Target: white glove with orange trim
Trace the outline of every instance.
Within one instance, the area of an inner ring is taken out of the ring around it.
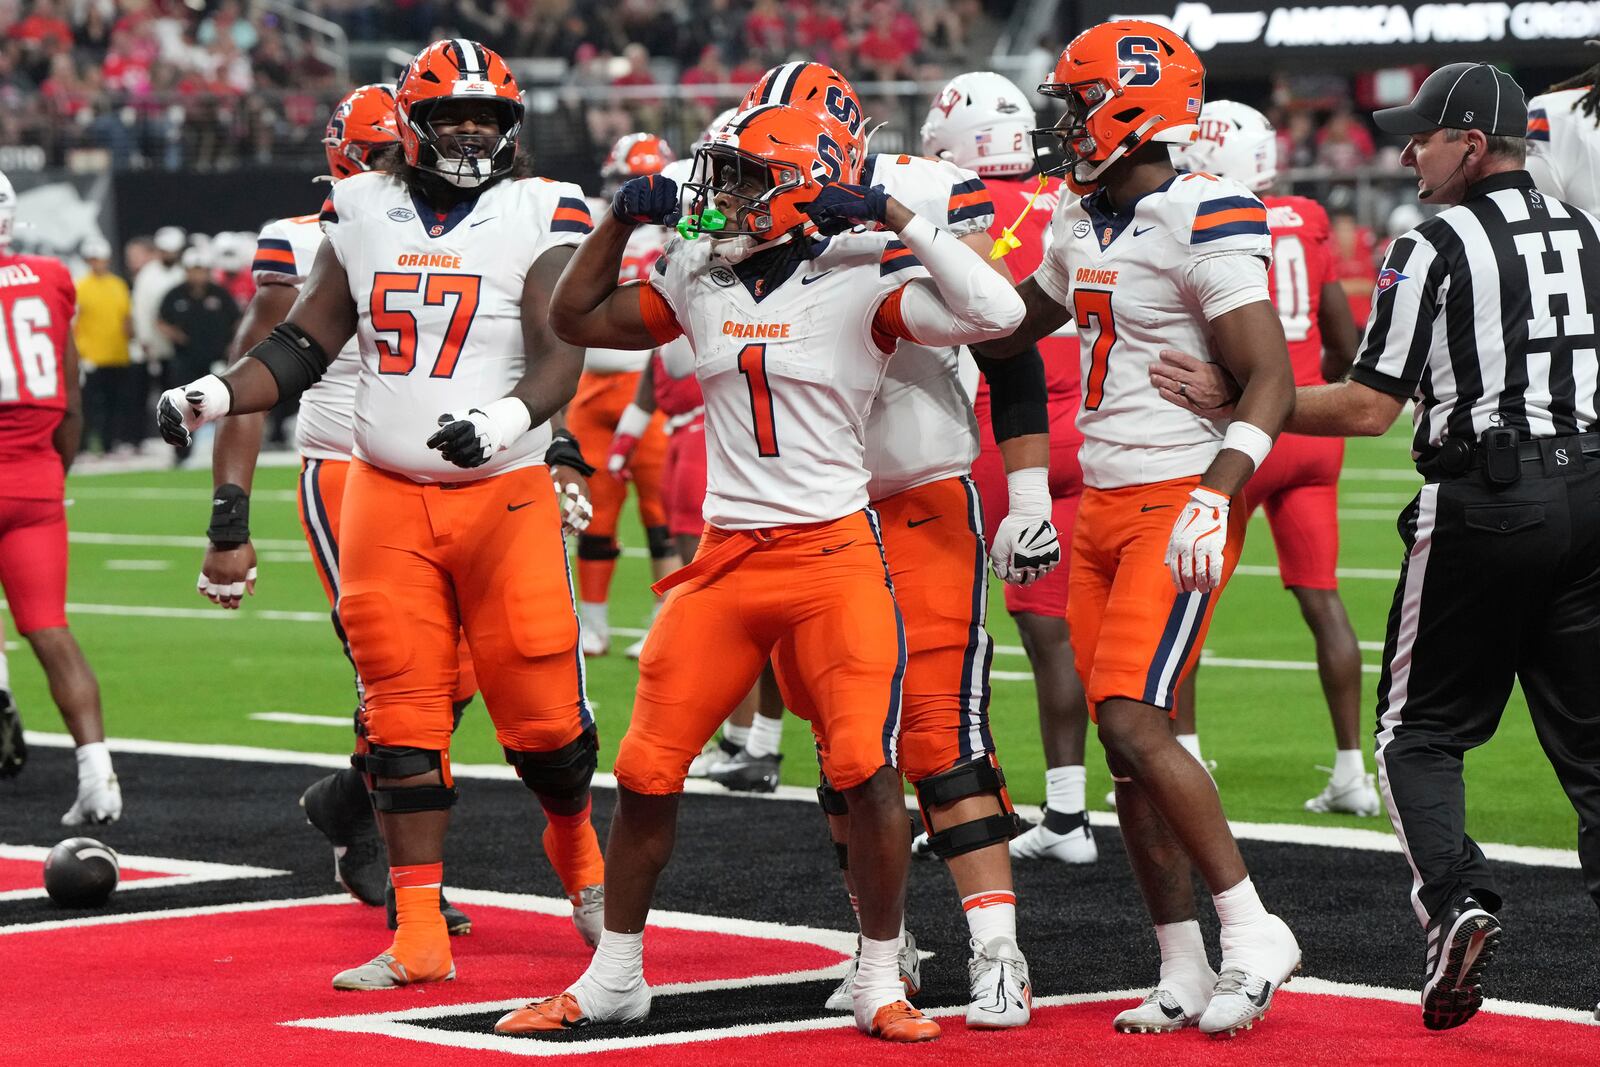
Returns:
[[[1228,529],[1229,496],[1198,485],[1191,493],[1173,528],[1165,558],[1175,585],[1181,592],[1208,592],[1221,586]]]

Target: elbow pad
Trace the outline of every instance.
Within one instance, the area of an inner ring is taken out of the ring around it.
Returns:
[[[1018,437],[1035,434],[1047,434],[1049,429],[1046,376],[1041,353],[1034,344],[1011,358],[998,359],[984,356],[973,350],[973,358],[990,387],[991,407],[991,424],[997,443]]]
[[[270,334],[246,353],[246,358],[254,358],[266,366],[276,382],[280,401],[303,393],[323,377],[331,360],[318,342],[297,325],[287,322],[275,326]]]

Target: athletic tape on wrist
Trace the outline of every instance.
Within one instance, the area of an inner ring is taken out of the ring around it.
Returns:
[[[1237,450],[1249,456],[1258,470],[1273,448],[1273,438],[1264,431],[1250,423],[1236,420],[1229,424],[1223,440],[1222,447]]]

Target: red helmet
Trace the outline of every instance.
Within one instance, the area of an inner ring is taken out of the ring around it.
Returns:
[[[1101,24],[1081,33],[1062,51],[1051,80],[1039,86],[1039,94],[1065,100],[1066,111],[1057,126],[1037,132],[1057,137],[1066,161],[1050,173],[1068,173],[1076,192],[1093,188],[1108,165],[1150,142],[1188,145],[1198,133],[1198,117],[1204,99],[1204,67],[1196,53],[1180,36],[1165,27],[1146,21],[1124,19]]]
[[[403,71],[395,90],[400,139],[409,165],[436,174],[460,188],[474,188],[510,172],[515,160],[517,143],[524,107],[515,79],[497,53],[476,42],[460,38],[433,42],[416,55]],[[447,101],[485,105],[499,131],[494,135],[452,133],[442,136],[433,131],[434,112]]]
[[[702,229],[716,237],[750,237],[764,243],[815,229],[798,204],[814,199],[823,185],[833,181],[858,182],[861,167],[847,159],[839,141],[841,125],[798,108],[768,103],[739,113],[696,152],[693,173],[686,186],[692,199],[691,213],[699,217],[713,206],[727,217],[727,224],[719,229]]]
[[[842,145],[858,167],[864,163],[866,155],[867,120],[858,97],[849,82],[834,69],[816,62],[791,62],[770,68],[748,92],[738,108],[742,113],[762,104],[782,104],[813,112],[842,126],[846,137]]]
[[[659,173],[670,163],[674,162],[676,157],[666,140],[654,134],[638,132],[625,135],[616,142],[602,168],[602,176],[609,181],[620,182],[636,177]]]
[[[395,110],[395,94],[392,86],[385,84],[368,84],[355,89],[339,103],[329,120],[323,142],[331,174],[337,180],[371,169],[371,154],[378,149],[400,141]]]

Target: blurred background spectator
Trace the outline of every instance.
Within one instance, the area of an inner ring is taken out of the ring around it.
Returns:
[[[131,302],[128,284],[111,270],[111,246],[104,238],[96,237],[84,242],[80,252],[89,269],[76,282],[78,310],[72,329],[81,367],[87,375],[83,388],[85,452],[93,438],[100,453],[126,453],[136,449],[147,427],[143,426],[143,368],[131,364],[129,348],[131,336]]]

